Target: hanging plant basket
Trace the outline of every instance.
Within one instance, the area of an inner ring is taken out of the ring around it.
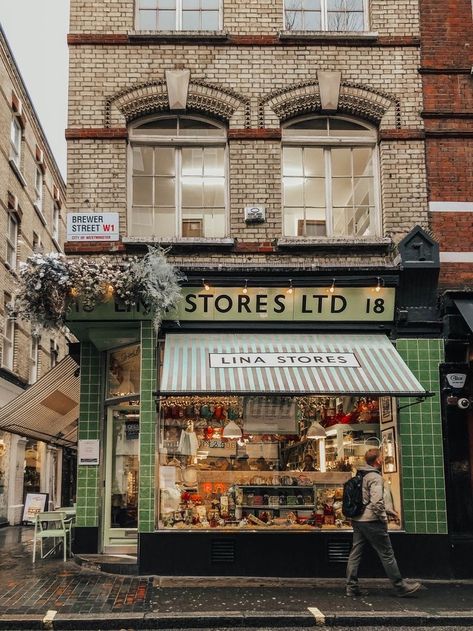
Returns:
[[[143,257],[126,257],[116,262],[103,257],[96,259],[68,259],[64,254],[35,254],[19,265],[19,284],[14,303],[10,310],[10,316],[29,321],[34,329],[60,329],[65,324],[68,308],[73,300],[80,300],[82,306],[88,310],[92,310],[98,305],[108,301],[113,297],[126,306],[141,304],[153,315],[154,326],[157,331],[166,311],[176,306],[181,294],[180,284],[185,278],[166,258],[167,251],[159,247],[148,247],[148,253]]]

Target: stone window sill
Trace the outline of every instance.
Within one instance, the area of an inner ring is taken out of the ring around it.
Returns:
[[[13,159],[10,159],[9,162],[10,166],[12,169],[23,188],[26,188],[27,184],[27,182],[16,163]]]
[[[351,239],[349,238],[325,237],[312,238],[310,237],[284,237],[277,240],[277,245],[282,248],[305,248],[324,249],[329,248],[333,249],[337,248],[364,249],[387,249],[392,246],[392,239],[389,237]]]
[[[122,237],[122,243],[127,244],[150,244],[176,246],[197,246],[233,247],[234,243],[234,238],[188,237],[159,238],[137,237]]]
[[[45,217],[44,214],[41,209],[37,203],[38,202],[34,202],[33,204],[34,210],[35,208],[36,213],[43,225],[44,226],[48,225]]]
[[[371,32],[365,31],[361,32],[345,31],[297,31],[285,30],[279,32],[279,39],[284,40],[300,39],[321,40],[327,41],[344,39],[342,40],[365,41],[375,41],[379,36],[377,32]]]
[[[161,31],[149,30],[147,31],[141,30],[130,31],[128,35],[130,40],[135,40],[139,41],[144,39],[149,40],[151,39],[156,41],[165,40],[200,40],[204,39],[221,40],[226,40],[228,37],[228,33],[224,31],[209,31],[205,30],[195,31],[174,30],[168,31]]]

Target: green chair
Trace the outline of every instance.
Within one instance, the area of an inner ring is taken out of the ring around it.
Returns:
[[[71,533],[72,519],[66,519],[66,514],[60,511],[51,511],[49,512],[41,512],[36,515],[33,545],[33,563],[35,563],[36,557],[36,546],[38,539],[40,543],[41,560],[52,554],[62,542],[64,554],[64,561],[67,561],[67,552],[71,553]],[[53,547],[43,554],[43,539],[53,539]]]

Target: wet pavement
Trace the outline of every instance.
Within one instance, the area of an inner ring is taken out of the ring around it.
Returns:
[[[46,628],[48,624],[41,622],[49,610],[54,613],[51,628],[85,629],[204,628],[285,628],[314,626],[319,613],[340,629],[345,625],[385,625],[390,620],[404,621],[404,628],[447,624],[456,628],[473,625],[473,581],[455,582],[424,581],[425,587],[416,598],[402,599],[396,596],[386,581],[367,580],[361,585],[369,590],[368,595],[360,598],[347,598],[344,594],[344,584],[341,580],[253,579],[208,578],[188,579],[110,575],[78,565],[72,559],[64,563],[61,558],[50,558],[32,563],[32,528],[11,527],[0,529],[0,628]],[[17,626],[5,626],[8,620],[15,620]],[[73,626],[79,619],[82,626]]]

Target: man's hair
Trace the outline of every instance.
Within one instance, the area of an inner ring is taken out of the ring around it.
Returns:
[[[368,465],[373,466],[376,461],[380,456],[380,449],[376,448],[371,448],[365,452],[365,460]]]

